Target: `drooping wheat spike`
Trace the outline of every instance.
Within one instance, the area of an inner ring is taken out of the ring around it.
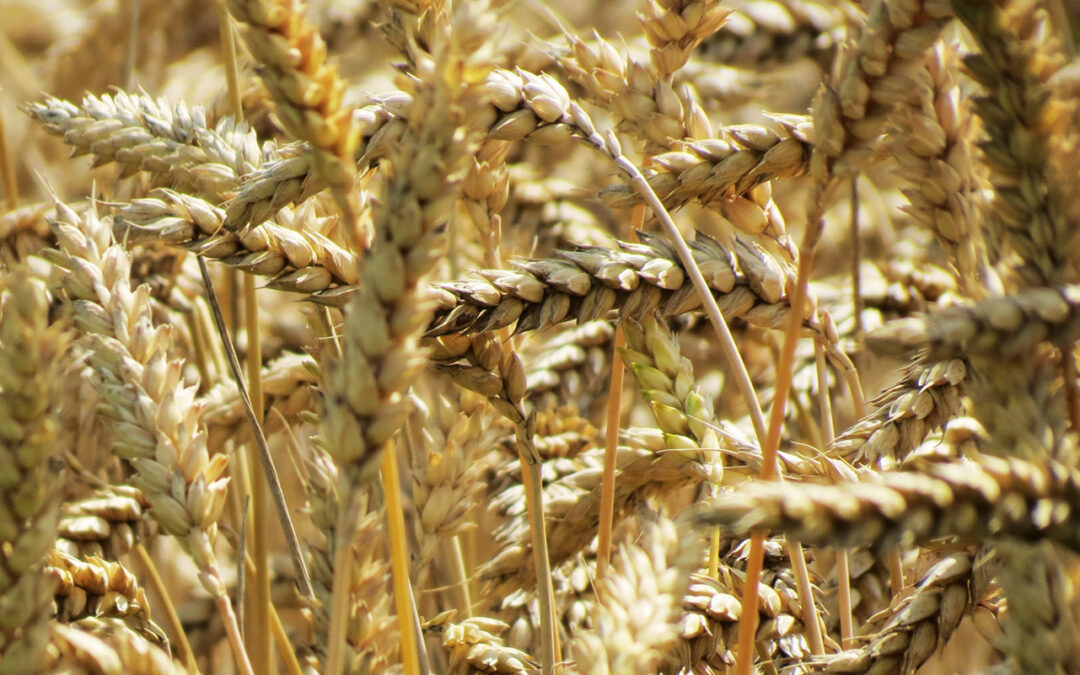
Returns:
[[[418,286],[440,257],[445,239],[445,227],[459,192],[459,171],[464,167],[475,133],[471,131],[473,106],[482,105],[482,86],[487,56],[481,49],[487,24],[471,14],[456,21],[454,33],[437,34],[431,57],[424,55],[425,70],[412,83],[415,109],[423,112],[409,120],[409,131],[388,160],[389,184],[382,210],[376,215],[375,240],[362,260],[361,281],[346,310],[343,361],[325,368],[328,375],[326,434],[329,445],[351,483],[369,476],[378,463],[380,449],[400,425],[407,411],[404,394],[424,356],[415,342],[428,321],[430,309]],[[446,18],[439,23],[450,27]]]
[[[655,671],[664,653],[670,649],[677,639],[676,605],[684,590],[689,569],[696,563],[693,547],[681,536],[673,521],[662,517],[655,522],[644,525],[640,542],[622,546],[612,562],[612,569],[601,581],[597,590],[599,600],[592,613],[591,630],[576,634],[571,646],[578,671],[591,674]]]
[[[134,487],[114,486],[88,498],[64,505],[57,530],[56,550],[73,557],[95,556],[114,561],[130,551],[135,544],[143,513],[142,495]]]
[[[439,284],[437,317],[427,331],[430,336],[489,331],[515,324],[515,332],[534,330],[571,319],[583,322],[606,316],[614,308],[622,317],[637,318],[657,308],[663,316],[680,314],[697,308],[701,302],[670,245],[658,236],[643,234],[641,245],[621,241],[617,250],[592,247],[560,252],[556,259],[514,262],[518,271],[482,270],[479,279]],[[772,328],[782,327],[790,312],[784,287],[789,273],[760,248],[739,240],[732,251],[703,234],[690,244],[696,260],[727,319],[741,318],[751,324]],[[810,309],[803,315],[806,334],[821,336],[827,345],[836,345],[835,330],[827,316]]]
[[[939,44],[931,53],[923,69],[916,69],[910,80],[919,89],[913,105],[899,109],[897,129],[889,138],[890,152],[900,165],[900,173],[910,185],[904,191],[911,204],[906,210],[918,222],[934,232],[955,267],[957,278],[970,295],[979,288],[975,282],[986,262],[978,216],[980,207],[978,166],[972,155],[973,130],[968,106],[961,102],[955,73],[957,59],[954,49]]]
[[[943,537],[956,537],[966,542],[988,539],[1050,540],[1075,549],[1079,548],[1077,508],[1080,472],[1052,460],[1030,461],[984,456],[930,464],[918,470],[862,474],[860,481],[832,485],[790,484],[782,492],[763,484],[747,484],[720,498],[703,510],[700,517],[703,522],[728,526],[738,533],[760,528],[784,532],[788,537],[808,543],[846,547],[867,546],[883,550],[893,546],[920,543]]]
[[[74,624],[53,623],[51,627],[49,654],[51,672],[127,673],[131,675],[160,675],[185,674],[189,671],[171,658],[167,650],[126,626],[121,619],[88,617]]]
[[[872,621],[864,627],[865,644],[857,648],[830,655],[817,664],[826,672],[849,673],[913,673],[947,642],[961,620],[977,600],[974,579],[976,561],[970,553],[953,553],[941,559],[922,575],[911,593],[898,600],[879,621]]]
[[[692,86],[684,85],[674,90],[669,75],[684,64],[691,48],[722,25],[728,11],[713,3],[672,3],[661,8],[655,3],[650,5],[653,18],[644,20],[647,37],[657,47],[652,54],[656,70],[629,59],[624,63],[612,46],[596,36],[598,45],[595,50],[573,36],[568,36],[572,57],[559,59],[574,80],[582,84],[593,100],[612,112],[618,123],[617,128],[645,140],[647,155],[661,155],[663,170],[647,177],[660,183],[657,193],[668,208],[697,199],[716,207],[741,231],[766,234],[784,258],[794,259],[794,249],[787,237],[784,221],[767,188],[752,189],[777,174],[796,175],[803,172],[802,158],[809,155],[798,142],[784,144],[778,133],[762,127],[748,126],[732,133],[715,133]],[[669,29],[687,27],[683,41],[686,51],[662,37]],[[628,202],[640,197],[629,185],[613,195]],[[721,194],[737,187],[743,188],[732,196]],[[686,17],[676,16],[674,12],[685,6]],[[661,28],[665,20],[671,25]]]
[[[0,673],[36,673],[45,670],[41,659],[47,635],[47,623],[53,583],[42,571],[42,562],[55,537],[59,507],[59,487],[50,460],[56,451],[55,442],[58,375],[66,343],[63,323],[50,324],[47,298],[43,287],[32,280],[26,268],[17,268],[5,274],[0,321],[0,453],[4,467],[0,481],[0,512],[3,574],[0,582],[3,628],[0,632]]]
[[[102,398],[100,413],[114,434],[113,453],[129,462],[136,472],[131,481],[149,500],[151,517],[193,558],[203,587],[214,597],[236,647],[239,643],[238,631],[213,548],[217,533],[217,521],[224,507],[229,478],[224,474],[229,462],[225,454],[209,455],[205,434],[198,422],[201,411],[195,404],[195,387],[182,385],[182,362],[168,358],[170,335],[168,326],[154,326],[148,301],[148,286],[130,287],[130,256],[113,242],[110,223],[90,210],[81,216],[60,203],[53,226],[60,248],[48,252],[49,258],[61,271],[60,286],[71,308],[75,327],[87,336],[98,390]],[[243,668],[246,656],[240,648],[233,653]]]
[[[356,126],[353,122],[350,108],[344,104],[345,84],[334,66],[328,63],[326,45],[318,31],[305,17],[302,3],[282,0],[229,0],[226,5],[233,17],[247,28],[244,35],[247,46],[260,67],[259,74],[274,100],[277,112],[287,131],[295,137],[310,144],[313,168],[333,191],[343,209],[350,210],[347,194],[351,189],[354,175],[353,153],[358,141]]]
[[[644,172],[650,185],[668,208],[673,210],[694,201],[707,206],[724,206],[737,218],[733,224],[741,230],[755,234],[750,214],[744,215],[727,204],[761,184],[775,179],[798,176],[807,171],[813,145],[810,139],[810,119],[803,116],[785,115],[774,117],[779,131],[760,125],[733,125],[719,129],[700,140],[687,140],[676,149],[651,156],[653,165]],[[642,197],[630,186],[621,184],[604,189],[600,196],[612,207],[626,207],[643,203]]]
[[[498,635],[510,628],[507,624],[496,619],[481,617],[471,617],[459,623],[452,623],[453,612],[445,612],[423,625],[425,633],[439,636],[442,646],[449,654],[449,675],[473,675],[477,673],[493,673],[523,675],[534,671],[540,665],[525,652],[506,645]]]
[[[1080,213],[1070,196],[1077,168],[1075,156],[1077,107],[1074,101],[1052,96],[1049,81],[1062,69],[1067,60],[1045,10],[1030,0],[985,3],[955,0],[956,13],[971,32],[981,52],[964,58],[969,72],[990,94],[976,99],[975,110],[982,119],[988,137],[981,145],[997,196],[989,222],[991,244],[1000,247],[1006,239],[1022,258],[1017,274],[1024,285],[1043,285],[1074,280],[1075,230]]]
[[[209,127],[203,109],[179,103],[171,105],[163,99],[155,100],[144,94],[135,95],[120,91],[112,95],[86,96],[80,106],[50,96],[44,103],[29,103],[25,108],[48,132],[62,137],[73,149],[73,156],[92,154],[94,167],[117,162],[124,177],[144,170],[166,185],[218,201],[236,189],[240,179],[262,163],[262,153],[255,134],[244,124],[224,117],[213,127]]]
[[[868,336],[868,344],[883,351],[900,352],[923,349],[933,357],[947,358],[963,356],[1013,359],[1033,352],[1040,343],[1048,342],[1057,345],[1071,344],[1080,333],[1080,286],[1067,285],[1053,288],[1046,287],[1029,289],[1011,296],[997,297],[945,308],[926,316],[900,319],[889,323]]]
[[[268,221],[240,232],[223,228],[225,211],[200,198],[169,190],[157,190],[153,196],[134,200],[119,209],[113,224],[116,238],[129,243],[159,242],[185,249],[248,273],[270,278],[267,287],[282,291],[312,294],[358,283],[355,256],[316,231],[290,229]]]
[[[962,393],[968,374],[967,364],[959,358],[935,362],[916,362],[906,367],[901,380],[884,391],[870,402],[878,408],[838,435],[829,449],[831,455],[844,459],[857,466],[885,470],[897,469],[912,451],[922,443],[930,432],[963,413],[965,409]]]

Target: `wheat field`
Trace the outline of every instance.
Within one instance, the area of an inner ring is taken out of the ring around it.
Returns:
[[[790,674],[797,673],[1080,673],[1080,243],[1080,66],[1072,62],[1080,5],[1070,0],[519,0],[0,0],[0,590],[0,673]]]

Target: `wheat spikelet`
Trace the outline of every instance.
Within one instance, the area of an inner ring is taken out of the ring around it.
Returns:
[[[133,675],[187,673],[186,669],[174,661],[165,650],[129,628],[120,619],[98,618],[85,618],[75,624],[52,624],[51,629],[50,656],[52,660],[50,667],[53,672],[129,673]]]
[[[953,50],[939,46],[932,51],[925,70],[910,78],[919,89],[917,104],[901,109],[898,114],[897,130],[889,139],[890,150],[901,166],[900,174],[912,185],[904,191],[912,205],[908,210],[918,222],[932,230],[957,265],[956,272],[961,283],[966,285],[976,279],[983,264],[979,228],[975,217],[979,207],[978,182],[972,157],[970,119],[959,106],[959,92],[954,75],[956,58]]]
[[[1080,643],[1079,639],[1076,589],[1078,569],[1076,556],[1059,550],[1047,541],[1032,545],[1002,547],[1004,566],[999,578],[1008,599],[1009,619],[1004,622],[1002,645],[1011,658],[1013,667],[1022,672],[1076,672]]]
[[[969,553],[953,553],[934,564],[916,583],[913,591],[890,608],[879,626],[871,622],[874,632],[867,635],[867,644],[856,649],[829,656],[820,664],[827,672],[844,673],[914,673],[939,648],[947,641],[966,613],[971,610],[974,599],[973,579],[975,562]]]
[[[389,666],[396,659],[397,639],[389,612],[391,601],[389,594],[389,566],[382,554],[385,545],[380,511],[370,492],[365,490],[354,501],[356,522],[354,535],[347,543],[354,558],[351,578],[347,579],[350,614],[345,637],[347,646],[346,662],[349,673],[376,673]],[[315,447],[305,461],[308,476],[305,489],[313,522],[319,535],[308,543],[312,580],[318,603],[308,608],[315,632],[314,661],[325,663],[326,643],[330,620],[329,611],[335,578],[334,571],[340,501],[338,469],[328,454]]]
[[[834,177],[843,177],[859,170],[871,160],[874,143],[886,132],[889,119],[896,107],[907,103],[915,93],[906,82],[906,71],[920,66],[952,12],[951,5],[943,0],[910,1],[904,0],[878,0],[870,11],[857,43],[837,54],[827,87],[821,90],[813,105],[815,156],[812,174],[823,189]]]
[[[7,275],[0,320],[0,450],[5,471],[0,479],[0,512],[4,525],[0,539],[3,543],[2,561],[5,572],[0,585],[0,603],[3,607],[4,627],[0,641],[0,673],[43,672],[42,652],[47,636],[47,620],[52,580],[42,573],[41,562],[55,537],[59,504],[58,488],[50,462],[56,430],[56,378],[66,342],[61,323],[50,326],[44,288],[32,281],[26,269],[18,269]]]
[[[56,586],[56,619],[68,624],[88,616],[122,618],[127,626],[153,641],[160,643],[164,641],[164,633],[151,620],[147,598],[136,577],[120,563],[106,561],[93,555],[82,560],[54,550],[46,557],[46,575],[59,580]]]
[[[457,406],[449,399],[436,399],[436,410],[428,411],[418,407],[418,417],[432,419],[423,431],[423,461],[417,462],[413,478],[413,495],[424,536],[421,540],[421,561],[429,562],[435,556],[435,546],[441,538],[459,535],[474,527],[470,513],[477,504],[479,495],[485,488],[483,477],[484,464],[479,461],[481,454],[492,445],[495,435],[491,414],[483,410],[466,411],[465,406]]]
[[[425,624],[424,628],[427,633],[440,636],[442,646],[449,654],[449,672],[453,675],[472,675],[476,673],[509,673],[521,675],[534,671],[539,664],[525,652],[505,645],[498,635],[510,627],[499,620],[483,617],[471,617],[459,623],[451,623],[452,611],[435,618]]]
[[[838,435],[830,448],[830,454],[849,461],[858,466],[867,466],[883,470],[890,470],[899,467],[911,452],[921,444],[930,432],[963,413],[962,387],[967,377],[967,366],[963,360],[954,359],[937,362],[917,362],[907,367],[901,380],[884,391],[871,402],[879,408]]]
[[[132,549],[135,543],[143,513],[142,495],[135,488],[115,486],[85,499],[72,503],[65,504],[58,524],[56,550],[73,557],[97,556],[109,560],[117,560]]]
[[[522,360],[510,346],[489,334],[482,334],[477,336],[449,335],[435,339],[431,344],[431,358],[435,362],[437,370],[446,374],[458,385],[485,396],[498,412],[517,425],[525,423],[525,409],[523,403],[527,386]]]

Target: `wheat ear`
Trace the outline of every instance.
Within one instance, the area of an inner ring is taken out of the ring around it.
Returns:
[[[47,622],[53,582],[42,572],[42,562],[55,537],[59,512],[58,490],[50,463],[56,431],[57,377],[66,342],[63,324],[50,325],[45,288],[32,280],[26,268],[15,268],[6,279],[0,321],[0,451],[6,467],[0,482],[0,511],[5,522],[2,559],[5,571],[0,597],[5,609],[5,628],[0,643],[0,673],[43,672],[42,656],[47,635]]]
[[[81,217],[63,204],[58,204],[54,229],[61,248],[49,256],[64,272],[60,281],[73,311],[74,326],[91,336],[91,362],[97,374],[103,416],[116,435],[113,453],[129,461],[137,473],[131,481],[150,500],[150,514],[191,556],[199,572],[199,580],[215,600],[224,621],[238,666],[246,673],[252,670],[240,640],[239,629],[213,550],[218,520],[224,507],[229,478],[223,476],[229,460],[223,455],[209,456],[205,435],[197,421],[201,410],[194,406],[195,389],[181,385],[182,363],[168,358],[169,328],[152,324],[146,286],[130,288],[130,257],[112,242],[111,225],[91,211]]]
[[[1016,272],[1025,285],[1043,285],[1075,280],[1071,260],[1075,250],[1075,227],[1078,215],[1064,196],[1074,183],[1075,160],[1050,151],[1050,138],[1060,148],[1076,142],[1072,125],[1078,112],[1075,103],[1053,96],[1048,82],[1065,64],[1065,56],[1058,41],[1050,34],[1048,14],[1031,1],[982,3],[957,0],[953,2],[958,18],[969,28],[981,52],[964,58],[969,74],[994,94],[976,100],[975,111],[983,120],[988,137],[981,145],[997,196],[989,222],[991,242],[999,248],[1005,238],[1023,259]],[[1023,136],[1023,150],[1009,140]]]

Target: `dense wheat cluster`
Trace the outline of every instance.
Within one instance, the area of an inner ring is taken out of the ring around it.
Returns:
[[[630,0],[616,2],[481,0],[0,0],[0,673],[472,674],[1080,673],[1080,193],[1080,66],[1072,62],[1080,8],[1067,0]]]

